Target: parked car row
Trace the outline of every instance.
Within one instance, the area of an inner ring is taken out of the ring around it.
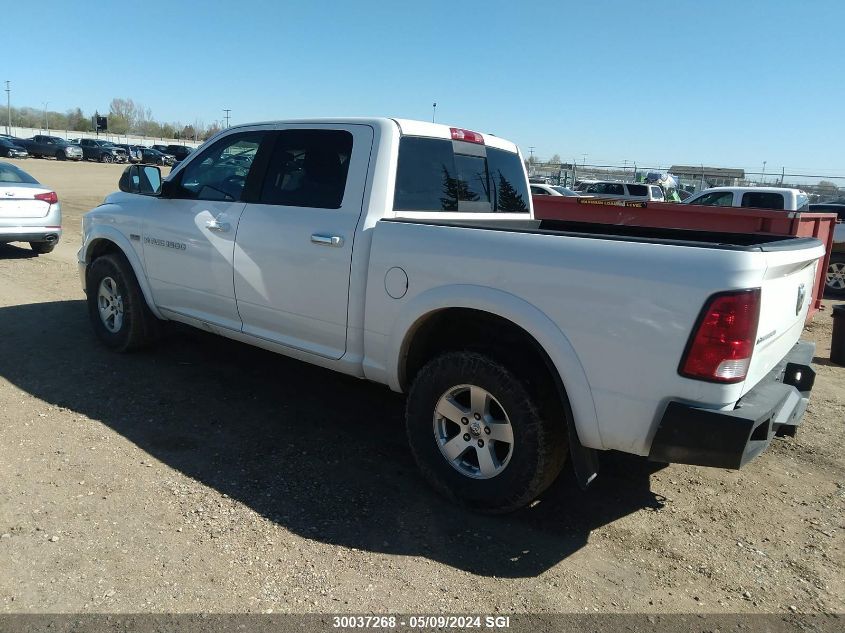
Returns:
[[[171,166],[189,155],[194,150],[186,146],[176,144],[147,146],[114,143],[103,139],[80,138],[68,141],[60,137],[47,135],[36,135],[29,139],[23,139],[3,134],[0,138],[0,156],[8,158],[25,158],[29,157],[54,158],[58,160],[91,160],[107,163],[146,163]]]

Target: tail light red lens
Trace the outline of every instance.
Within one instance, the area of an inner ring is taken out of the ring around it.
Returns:
[[[711,297],[699,317],[697,326],[691,337],[679,371],[685,377],[721,383],[736,383],[745,380],[753,353],[759,318],[761,294],[760,288],[716,294]]]
[[[37,194],[34,197],[35,199],[47,202],[49,204],[56,204],[58,201],[57,193],[53,192]]]
[[[455,128],[450,128],[452,140],[456,140],[473,143],[484,144],[483,136],[479,133],[463,129]]]

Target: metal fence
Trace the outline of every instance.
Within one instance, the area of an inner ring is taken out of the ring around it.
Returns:
[[[714,186],[749,186],[788,187],[800,189],[810,194],[813,202],[845,202],[845,176],[836,176],[805,173],[792,173],[785,168],[779,173],[750,172],[738,169],[743,177],[727,177],[718,170],[709,171],[703,166],[699,173],[693,173],[673,174],[678,179],[682,188],[692,193]],[[533,161],[528,163],[528,174],[532,180],[570,187],[588,181],[644,182],[649,174],[672,174],[668,166],[652,166],[633,163],[622,165],[604,165],[573,163],[554,163]]]
[[[29,138],[36,135],[45,135],[56,136],[68,140],[82,138],[97,138],[117,143],[124,143],[132,145],[174,144],[185,145],[191,147],[197,147],[203,142],[186,139],[176,139],[161,137],[151,137],[134,134],[118,134],[103,132],[97,134],[93,132],[84,132],[69,130],[63,130],[36,128],[31,128],[12,126],[9,134],[21,138]],[[5,133],[5,127],[0,127],[1,131]]]

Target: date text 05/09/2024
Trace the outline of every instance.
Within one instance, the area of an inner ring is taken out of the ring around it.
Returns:
[[[347,629],[393,629],[399,627],[413,629],[447,629],[451,628],[460,629],[506,629],[510,627],[510,616],[446,615],[409,615],[401,616],[351,615],[349,616],[333,616],[332,623],[333,628],[342,630]]]

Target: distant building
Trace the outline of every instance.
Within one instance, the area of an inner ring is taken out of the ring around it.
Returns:
[[[699,183],[703,180],[706,186],[735,186],[739,185],[741,181],[745,179],[745,174],[744,170],[703,166],[694,166],[674,165],[669,168],[669,173],[677,176],[684,181],[691,181]]]

